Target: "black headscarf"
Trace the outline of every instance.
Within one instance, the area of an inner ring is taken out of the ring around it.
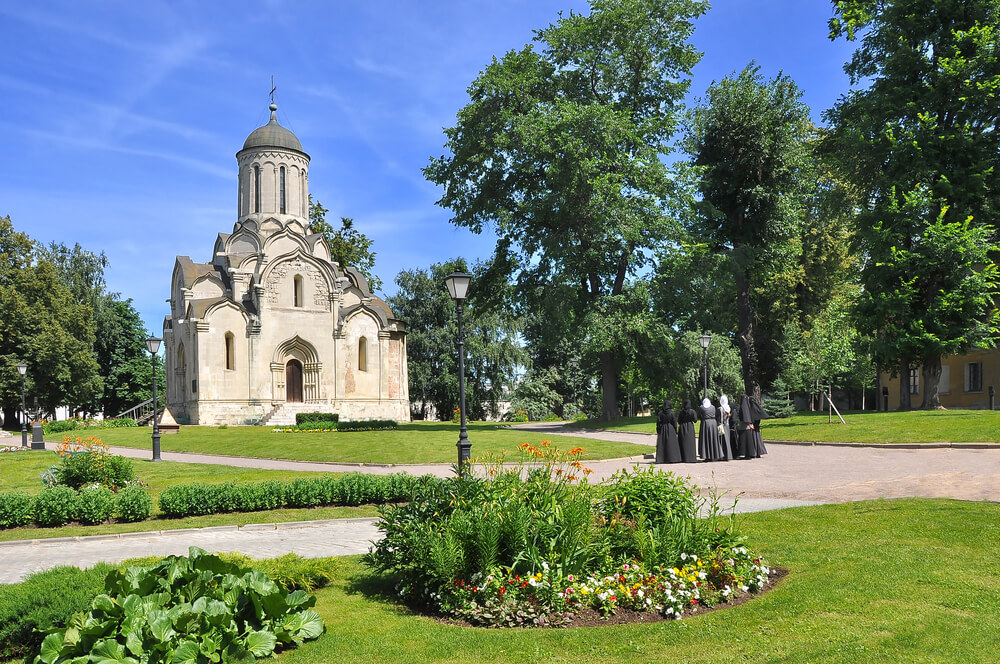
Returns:
[[[755,398],[749,396],[744,394],[741,399],[740,404],[739,416],[741,421],[746,422],[753,422],[762,420],[770,417]]]

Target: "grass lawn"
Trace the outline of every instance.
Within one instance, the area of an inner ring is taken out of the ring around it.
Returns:
[[[251,457],[315,461],[406,464],[427,463],[455,463],[457,458],[458,425],[448,422],[403,423],[397,431],[305,433],[273,433],[270,427],[232,427],[182,426],[177,434],[163,436],[160,443],[162,451],[207,453]],[[521,442],[536,444],[547,438],[564,451],[579,446],[588,450],[583,459],[600,459],[640,455],[651,451],[649,447],[624,443],[544,435],[534,432],[497,427],[497,423],[477,423],[468,424],[473,460],[484,454],[515,450]],[[151,427],[69,432],[75,437],[93,435],[109,445],[143,448],[151,448]],[[48,439],[58,441],[63,437],[54,433]]]
[[[248,482],[271,479],[280,480],[321,476],[325,473],[252,469],[227,466],[133,460],[136,476],[149,485],[154,504],[152,519],[137,523],[51,528],[32,527],[0,530],[0,541],[103,534],[255,523],[265,523],[370,516],[378,515],[374,506],[346,507],[327,507],[308,509],[287,509],[246,513],[209,515],[179,519],[161,518],[157,503],[159,494],[170,485],[191,482],[220,483]],[[20,490],[34,495],[43,489],[38,474],[58,461],[58,456],[52,451],[29,451],[0,455],[0,491]]]
[[[764,439],[816,442],[897,443],[966,442],[1000,442],[1000,411],[964,410],[941,410],[937,411],[883,412],[843,412],[847,424],[842,424],[835,415],[831,424],[827,413],[809,413],[801,412],[790,418],[765,420],[761,426]],[[566,426],[594,430],[655,432],[655,417],[622,418],[608,422],[590,420]]]
[[[391,599],[391,589],[379,579],[370,577],[356,559],[346,559],[342,580],[318,592],[318,608],[329,630],[317,641],[281,655],[278,661],[287,664],[351,661],[398,663],[451,662],[514,663],[543,662],[786,662],[870,663],[875,662],[996,662],[996,636],[1000,631],[1000,570],[995,564],[995,547],[1000,538],[1000,504],[915,499],[831,505],[752,514],[741,518],[751,546],[771,561],[791,571],[776,589],[743,605],[679,621],[592,628],[502,630],[451,626],[408,613]]]

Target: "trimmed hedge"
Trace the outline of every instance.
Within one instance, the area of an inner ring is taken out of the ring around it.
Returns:
[[[86,488],[79,492],[65,486],[49,486],[36,496],[17,491],[0,493],[0,529],[23,527],[33,523],[42,527],[57,527],[76,520],[86,524],[102,523],[114,516],[118,522],[130,522],[143,521],[149,517],[152,507],[152,500],[146,490],[138,484],[130,484],[119,490],[117,494],[102,486]]]
[[[52,421],[43,423],[43,430],[45,434],[56,433],[62,433],[70,431],[86,429],[129,428],[138,426],[136,421],[131,418],[117,418],[102,420],[88,420],[77,418],[72,418],[65,420]]]
[[[339,414],[334,413],[314,412],[309,413],[296,413],[296,425],[300,425],[315,422],[339,422]]]
[[[289,432],[326,430],[347,431],[398,430],[398,423],[393,420],[365,420],[341,422],[337,420],[312,420],[291,426],[275,427],[273,431]]]
[[[302,478],[289,481],[269,481],[235,484],[210,484],[198,483],[174,485],[161,492],[158,505],[165,516],[177,518],[227,512],[245,512],[284,508],[301,508],[323,506],[353,506],[365,504],[382,504],[409,500],[413,492],[420,489],[426,483],[440,481],[431,476],[417,477],[401,473],[380,476],[357,473],[351,473],[338,476],[331,475],[315,478]]]

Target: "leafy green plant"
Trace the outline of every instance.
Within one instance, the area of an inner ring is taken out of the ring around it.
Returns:
[[[116,520],[123,522],[139,522],[149,518],[152,508],[152,500],[148,492],[141,486],[137,484],[129,484],[119,490],[115,496],[114,513]]]
[[[339,415],[335,413],[312,412],[310,413],[296,413],[296,424],[298,425],[307,424],[313,422],[339,422]]]
[[[263,572],[249,570],[192,546],[187,557],[173,555],[152,566],[137,566],[109,573],[105,581],[105,592],[93,598],[89,612],[71,615],[65,629],[51,629],[43,640],[34,664],[56,664],[85,661],[155,664],[208,661],[246,661],[269,656],[278,649],[316,638],[325,630],[321,617],[311,609],[316,599],[302,590],[284,591]]]
[[[5,492],[0,494],[0,528],[14,528],[28,525],[32,520],[34,499],[29,495],[22,492]]]
[[[66,486],[45,487],[35,499],[33,509],[36,523],[41,526],[50,527],[63,525],[77,518],[79,497],[77,492]]]
[[[81,489],[78,497],[77,516],[78,520],[86,524],[98,524],[110,519],[114,510],[115,497],[113,492],[105,486],[97,485]]]

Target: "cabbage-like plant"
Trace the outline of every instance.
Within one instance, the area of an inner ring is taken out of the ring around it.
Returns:
[[[272,655],[276,649],[316,638],[325,630],[321,617],[311,609],[316,598],[301,590],[286,592],[261,571],[251,571],[194,547],[189,548],[189,557],[171,556],[152,566],[135,566],[108,574],[104,593],[94,598],[89,612],[73,614],[65,628],[50,629],[33,664],[58,664],[84,661],[141,664],[250,661]]]

